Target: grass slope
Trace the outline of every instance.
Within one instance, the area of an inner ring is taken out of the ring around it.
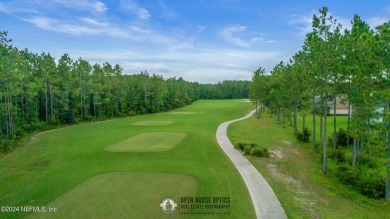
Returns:
[[[20,147],[0,160],[0,206],[43,206],[47,205],[93,177],[114,172],[131,172],[170,173],[181,174],[194,177],[198,181],[197,196],[230,196],[231,204],[231,218],[255,218],[255,213],[251,203],[248,191],[239,174],[218,145],[215,136],[215,132],[219,124],[225,121],[241,117],[248,113],[254,106],[249,103],[245,103],[240,100],[218,100],[216,101],[199,101],[190,106],[171,112],[109,120],[104,122],[77,125],[66,128],[40,134],[25,146]],[[189,134],[174,149],[162,152],[112,153],[104,150],[107,146],[112,145],[145,132],[184,132]],[[170,126],[134,126],[128,125],[143,121],[175,121]],[[30,213],[8,213],[0,212],[0,218],[22,218]],[[150,203],[137,211],[139,215],[154,208],[159,209],[159,203]],[[135,198],[142,200],[149,196],[153,196],[153,190],[145,190],[143,195]],[[160,212],[150,218],[161,218],[166,216]],[[165,196],[173,196],[175,190]],[[189,218],[198,218],[202,216],[197,215]],[[140,184],[148,182],[139,181]]]
[[[161,202],[162,197],[166,197],[168,193],[171,197],[188,196],[192,196],[196,195],[198,187],[196,178],[186,175],[166,173],[139,173],[117,172],[96,176],[85,181],[47,205],[49,206],[55,206],[62,211],[55,212],[35,213],[28,219],[49,218],[62,218],[66,219],[73,218],[112,218],[113,216],[117,218],[153,218],[157,215],[161,215],[160,209],[156,207],[152,208],[150,204],[155,204]],[[174,214],[169,218],[183,218],[184,215]],[[145,209],[141,213],[139,209]],[[144,191],[148,191],[147,195]]]
[[[271,186],[281,203],[289,218],[388,218],[390,214],[390,203],[384,200],[375,200],[367,198],[362,195],[357,191],[348,186],[344,185],[333,177],[325,176],[321,174],[321,164],[320,159],[322,146],[317,151],[313,152],[311,143],[298,143],[293,134],[293,128],[287,124],[287,128],[282,128],[282,125],[276,121],[276,117],[270,119],[269,115],[264,113],[262,118],[257,120],[255,116],[247,120],[235,123],[229,126],[228,133],[232,143],[243,142],[255,142],[265,146],[270,150],[271,158],[263,158],[247,157],[250,161],[260,172]],[[338,127],[346,127],[346,117],[338,116],[337,121]],[[333,132],[333,117],[328,119],[328,136],[331,136]],[[311,118],[306,118],[306,125],[311,130],[312,126],[312,122]],[[299,130],[302,126],[302,121],[299,117]],[[319,127],[319,118],[317,118],[317,127]],[[331,145],[328,145],[328,151],[331,151]],[[317,133],[317,141],[319,138],[319,133]]]

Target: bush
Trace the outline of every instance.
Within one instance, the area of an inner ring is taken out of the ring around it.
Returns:
[[[344,164],[340,164],[338,168],[339,171],[338,176],[341,181],[346,184],[353,185],[357,185],[360,179],[360,173],[358,169],[357,168],[353,168],[348,164],[342,163]]]
[[[235,146],[234,145],[235,149],[239,150],[245,154],[245,155],[249,155],[257,157],[269,157],[269,154],[268,149],[255,143],[244,143],[240,142],[235,145]]]
[[[237,143],[235,147],[237,150],[244,151],[245,148],[247,144],[245,143],[240,142],[238,143]]]
[[[338,146],[348,146],[347,143],[349,137],[349,144],[352,144],[353,143],[353,139],[352,137],[348,135],[347,131],[341,128],[336,133],[336,142]]]
[[[133,116],[137,115],[135,111],[131,110],[130,110],[127,112],[127,116]]]
[[[340,150],[335,150],[329,154],[329,158],[330,158],[336,161],[338,163],[336,164],[344,163],[346,161],[346,157],[344,151]]]
[[[252,147],[250,145],[246,145],[248,146],[245,146],[244,150],[243,150],[245,155],[251,155]]]
[[[371,169],[373,171],[366,171],[366,173],[362,178],[360,182],[360,190],[363,195],[373,198],[383,198],[385,194],[385,188],[386,182],[384,174],[380,174],[380,171]]]
[[[53,116],[50,116],[47,123],[51,125],[52,125],[56,126],[60,124],[60,121]]]
[[[357,159],[357,163],[360,165],[366,166],[366,167],[374,169],[379,167],[380,165],[381,167],[380,161],[379,161],[373,157],[368,154],[364,153],[360,153],[362,154],[358,154]]]
[[[10,140],[3,139],[1,140],[0,141],[0,145],[1,151],[5,153],[9,151],[11,147],[12,143]]]
[[[269,153],[267,148],[259,146],[258,146],[254,148],[253,148],[251,152],[251,155],[257,157],[269,157]]]
[[[305,128],[301,131],[303,132],[297,131],[295,134],[296,138],[300,141],[305,142],[309,142],[311,134],[309,130],[310,129]]]

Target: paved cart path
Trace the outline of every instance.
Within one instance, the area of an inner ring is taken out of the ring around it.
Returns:
[[[234,147],[227,136],[227,127],[232,123],[239,121],[244,120],[252,116],[256,112],[254,110],[244,117],[238,119],[225,122],[220,125],[217,130],[216,137],[219,144],[223,150],[227,155],[236,167],[241,175],[249,191],[256,214],[257,218],[266,219],[272,219],[287,218],[285,213],[272,189],[263,177],[257,170],[238,150],[234,149]]]

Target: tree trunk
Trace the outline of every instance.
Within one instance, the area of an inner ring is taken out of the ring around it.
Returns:
[[[328,95],[327,90],[325,94],[324,109],[324,120],[323,137],[323,158],[322,173],[325,174],[326,174],[326,170],[327,148],[326,135],[327,137],[327,101]]]
[[[83,89],[81,84],[80,87],[80,119],[83,120]]]
[[[293,126],[293,122],[292,119],[293,121],[292,116],[292,112],[290,107],[289,114],[289,125],[292,126]]]
[[[312,114],[313,120],[312,118],[313,122],[312,120],[313,124],[313,131],[312,129],[313,135],[313,149],[317,148],[316,147],[316,120],[315,105],[315,97],[314,94],[312,98],[313,100],[313,105]]]
[[[293,119],[294,133],[298,132],[297,131],[297,108],[295,102],[294,104],[294,108]]]
[[[51,83],[49,87],[50,91],[50,116],[53,116],[53,111],[54,113],[53,108],[53,96],[52,87]]]
[[[96,93],[94,93],[93,100],[93,112],[95,119],[96,117],[96,99],[95,101],[96,97]]]
[[[320,141],[322,144],[323,140],[323,115],[324,114],[320,113],[320,131],[319,129],[320,135]]]
[[[47,123],[48,120],[48,92],[47,79],[45,79],[45,119]]]
[[[348,111],[347,126],[347,132],[349,129],[350,124],[351,110],[351,105],[349,99],[348,102]],[[348,134],[347,141],[347,145],[348,147],[350,142],[349,141],[349,136]]]
[[[357,151],[357,141],[355,137],[353,139],[353,147],[352,162],[352,167],[355,167],[356,163]]]
[[[277,111],[277,121],[280,122],[280,109],[278,106]]]
[[[262,108],[262,103],[260,100],[259,105],[259,116],[257,117],[261,118]]]
[[[337,148],[336,141],[337,136],[335,135],[337,134],[336,131],[336,114],[337,110],[336,108],[337,104],[336,101],[336,97],[334,97],[333,105],[334,109],[334,114],[333,119],[334,117],[333,132],[334,130],[333,137],[333,150],[335,150]]]

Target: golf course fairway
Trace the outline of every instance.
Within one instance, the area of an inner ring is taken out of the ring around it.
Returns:
[[[252,104],[237,100],[201,100],[189,106],[170,112],[115,119],[103,122],[80,124],[31,136],[28,142],[0,160],[0,206],[9,206],[0,213],[0,218],[87,218],[210,218],[210,215],[182,215],[179,210],[167,216],[160,209],[160,202],[169,196],[179,202],[181,197],[229,197],[229,215],[212,215],[213,218],[255,218],[255,213],[247,189],[238,172],[218,145],[215,136],[215,131],[220,123],[244,116],[254,108]],[[39,207],[44,207],[46,212],[33,212]],[[56,210],[49,213],[49,207]],[[30,206],[35,208],[25,208]]]

